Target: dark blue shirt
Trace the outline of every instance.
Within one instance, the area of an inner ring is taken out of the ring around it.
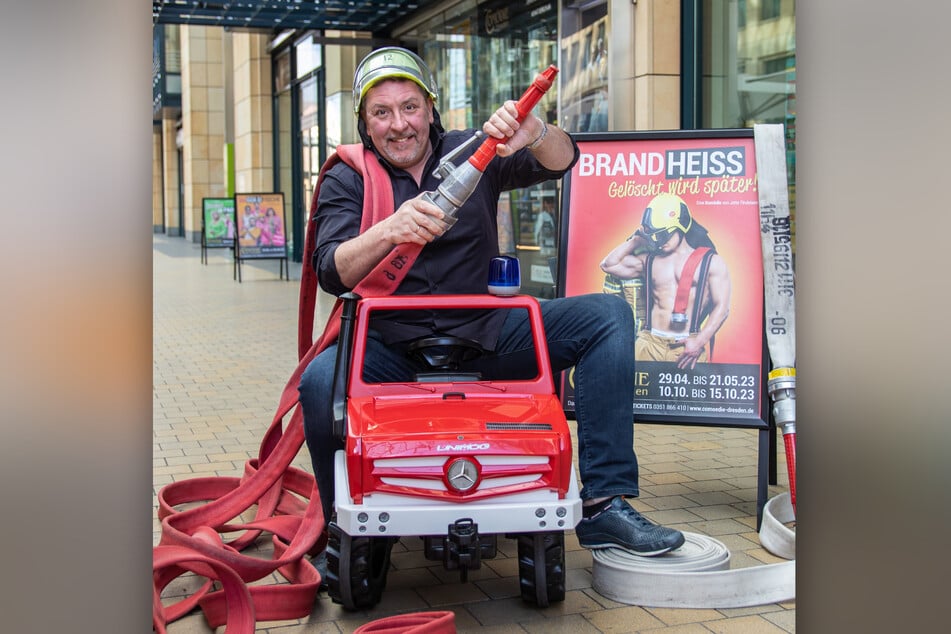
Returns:
[[[439,238],[425,246],[397,290],[396,294],[462,294],[485,293],[490,259],[499,254],[496,213],[500,193],[562,177],[578,159],[580,152],[575,143],[575,154],[570,166],[563,171],[551,171],[542,166],[528,149],[523,149],[508,157],[495,157],[488,165],[474,192],[457,213],[458,222]],[[338,295],[349,290],[341,281],[335,266],[334,254],[338,245],[357,236],[360,228],[363,202],[363,179],[356,171],[341,161],[326,174],[318,194],[318,205],[314,220],[317,224],[316,245],[313,261],[321,287],[327,292]],[[381,313],[374,321],[374,327],[388,343],[404,342],[433,334],[446,334],[478,341],[486,349],[493,350],[505,315],[499,311],[413,312],[403,311],[399,313]],[[440,159],[472,136],[476,130],[441,132],[431,125],[430,134],[433,152],[428,161],[419,187],[409,172],[391,167],[374,149],[376,156],[391,176],[395,207],[425,191],[436,191],[441,181],[432,175]],[[457,165],[470,156],[480,145],[476,142],[453,162]]]

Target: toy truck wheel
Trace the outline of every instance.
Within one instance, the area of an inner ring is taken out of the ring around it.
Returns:
[[[564,533],[560,531],[544,532],[517,535],[519,568],[519,581],[522,599],[539,607],[548,607],[550,604],[563,601],[565,597],[565,560]]]
[[[327,547],[328,583],[328,593],[333,602],[340,604],[347,610],[370,609],[379,602],[386,583],[387,574],[390,564],[390,555],[394,539],[379,537],[352,537],[344,532],[332,522],[329,526],[329,538]]]

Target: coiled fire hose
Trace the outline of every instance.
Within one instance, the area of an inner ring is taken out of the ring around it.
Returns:
[[[795,359],[795,294],[791,228],[786,171],[784,127],[780,124],[755,124],[754,137],[760,204],[760,223],[764,268],[766,331],[767,344],[773,368],[768,375],[768,391],[773,403],[774,423],[781,428],[786,452],[791,502],[795,512],[796,496],[796,465],[795,388],[796,382]]]

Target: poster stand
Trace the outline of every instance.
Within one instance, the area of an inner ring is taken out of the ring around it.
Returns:
[[[557,297],[603,292],[620,295],[631,305],[637,332],[635,394],[632,418],[635,422],[758,429],[757,527],[761,522],[770,484],[776,484],[776,432],[767,394],[768,353],[766,349],[763,266],[753,129],[720,129],[640,132],[575,133],[581,157],[564,179],[557,281]],[[561,389],[566,415],[574,417],[573,374],[565,372]],[[704,250],[712,251],[706,264],[696,264]],[[657,236],[637,235],[646,221],[650,226],[645,233]]]
[[[201,263],[208,265],[208,249],[217,248],[227,248],[234,249],[235,224],[234,198],[219,198],[207,197],[202,199],[201,252]]]
[[[285,227],[286,223],[283,193],[236,193],[233,199],[236,216],[236,230],[233,243],[235,251],[233,278],[241,282],[241,261],[246,260],[280,260],[280,279],[290,279]]]

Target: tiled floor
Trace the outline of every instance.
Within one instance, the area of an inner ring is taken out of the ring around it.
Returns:
[[[202,476],[240,476],[247,459],[256,457],[262,436],[275,414],[280,395],[296,366],[298,282],[292,265],[292,281],[279,280],[277,260],[242,264],[242,283],[234,281],[230,249],[208,250],[208,264],[202,264],[200,247],[181,238],[155,237],[153,243],[153,325],[154,339],[153,496],[167,483]],[[423,557],[419,539],[404,539],[394,547],[392,567],[382,602],[371,611],[347,613],[322,593],[307,620],[258,623],[258,632],[295,633],[351,632],[363,624],[392,614],[436,610],[452,610],[458,632],[513,633],[592,633],[661,632],[669,634],[795,632],[795,602],[728,609],[682,609],[637,607],[608,600],[592,589],[592,558],[570,532],[566,537],[568,574],[566,601],[541,610],[525,603],[518,597],[517,562],[511,540],[500,540],[498,556],[470,574],[467,583]],[[732,569],[782,561],[760,546],[756,528],[757,438],[756,430],[670,425],[637,425],[635,445],[640,465],[642,495],[632,504],[655,521],[687,531],[713,536],[730,548]],[[212,632],[198,612],[172,623],[171,634]],[[170,584],[163,595],[170,600],[197,586],[198,579],[183,577]],[[784,458],[780,441],[778,485],[769,488],[770,497],[787,490]],[[310,470],[305,448],[292,464]],[[153,521],[153,545],[160,540],[160,523]]]

